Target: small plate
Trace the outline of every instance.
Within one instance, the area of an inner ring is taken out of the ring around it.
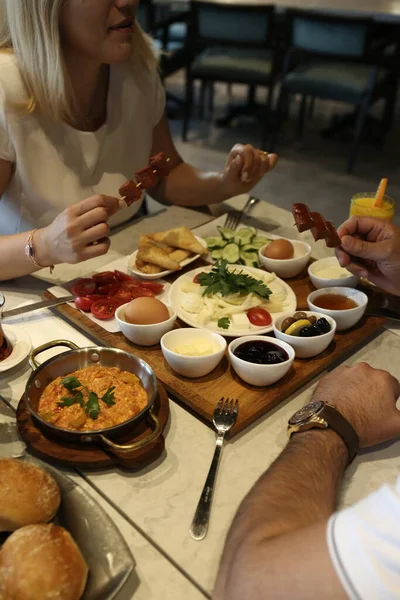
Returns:
[[[163,271],[159,273],[153,274],[146,274],[139,271],[135,269],[132,265],[135,265],[136,262],[137,250],[127,258],[127,267],[130,272],[131,273],[143,279],[152,280],[162,278],[176,271],[169,270]],[[182,268],[190,264],[199,258],[201,255],[197,254],[184,260],[180,264]],[[197,236],[195,236],[198,242],[207,249],[207,244],[204,239]]]
[[[129,548],[115,524],[100,505],[81,487],[66,475],[45,463],[27,456],[27,460],[45,469],[57,482],[61,490],[62,502],[54,522],[69,531],[76,542],[89,567],[89,573],[88,580],[82,600],[112,600],[122,588],[133,571],[135,563]]]
[[[273,324],[263,327],[250,325],[250,328],[245,330],[231,327],[229,330],[224,330],[218,327],[217,322],[210,322],[204,326],[197,323],[192,314],[182,309],[182,292],[180,288],[183,278],[193,279],[199,272],[208,272],[212,269],[212,265],[208,267],[201,267],[186,273],[177,279],[172,285],[170,289],[169,301],[180,319],[192,327],[197,328],[210,330],[226,337],[239,337],[247,335],[260,335],[273,331]],[[297,301],[295,293],[289,285],[277,276],[276,280],[286,289],[287,295],[284,302],[283,312],[271,313],[273,321],[285,313],[296,311]],[[267,273],[261,269],[233,264],[228,266],[239,270],[241,269],[257,278],[264,277]]]
[[[26,359],[31,349],[32,345],[29,335],[21,329],[5,325],[3,325],[2,328],[7,339],[12,347],[12,351],[9,357],[2,361],[0,361],[0,372],[6,371],[16,366]]]

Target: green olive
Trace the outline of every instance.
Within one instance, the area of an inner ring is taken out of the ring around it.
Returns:
[[[296,312],[293,316],[293,318],[294,320],[307,319],[307,316],[305,312]]]
[[[281,331],[285,333],[285,332],[295,321],[295,319],[291,317],[288,317],[282,322]]]

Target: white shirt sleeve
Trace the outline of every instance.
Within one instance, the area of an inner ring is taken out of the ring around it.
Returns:
[[[400,476],[395,486],[384,485],[379,490],[355,505],[333,515],[328,523],[327,538],[330,555],[337,574],[350,600],[399,600],[400,596]]]

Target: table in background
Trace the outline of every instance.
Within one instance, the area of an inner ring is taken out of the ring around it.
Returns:
[[[213,586],[226,533],[241,500],[286,444],[286,426],[288,417],[310,399],[315,382],[263,417],[255,424],[225,446],[216,486],[209,532],[204,541],[196,542],[189,537],[188,531],[209,466],[214,448],[215,435],[212,430],[176,403],[171,401],[171,419],[166,432],[166,451],[157,461],[136,473],[123,472],[114,467],[96,472],[86,471],[82,473],[86,481],[93,487],[129,521],[117,519],[118,524],[126,534],[132,524],[143,533],[155,550],[161,549],[163,554],[158,556],[171,561],[186,577],[184,586],[179,572],[174,570],[175,600],[197,599],[200,595],[199,589],[209,596]],[[164,213],[141,221],[140,225],[132,225],[113,236],[111,255],[75,266],[68,265],[57,267],[51,280],[46,272],[41,272],[42,282],[36,278],[22,278],[18,281],[0,285],[3,290],[16,301],[27,296],[27,286],[35,281],[36,292],[31,290],[31,298],[46,286],[45,279],[54,283],[80,275],[89,274],[117,257],[131,252],[137,242],[140,233],[164,229],[182,222],[192,227],[205,222],[208,218],[203,214],[174,206]],[[393,482],[398,474],[398,457],[400,453],[400,440],[379,450],[361,453],[347,471],[341,504],[348,505],[376,489],[384,482]],[[394,376],[400,377],[400,336],[385,331],[350,358],[346,364],[365,360],[375,367],[389,369]],[[251,221],[260,229],[292,238],[296,236],[292,218],[289,212],[267,203],[260,203],[254,210],[253,215],[258,221]],[[12,372],[3,374],[0,383],[0,392],[16,405],[22,393],[29,373],[26,363]],[[42,342],[44,335],[51,337],[66,335],[65,328],[70,326],[53,316],[51,327],[37,329],[38,342]],[[144,561],[142,570],[144,585],[155,555],[137,555],[134,549],[135,559]],[[327,254],[324,243],[313,244],[313,256],[320,257]],[[243,206],[245,198],[241,197],[231,202],[235,206]],[[300,236],[307,241],[311,237],[309,232]],[[82,335],[70,329],[71,334],[77,337]],[[165,563],[159,578],[164,577]],[[193,596],[186,595],[188,586]],[[126,595],[120,600],[129,600]]]

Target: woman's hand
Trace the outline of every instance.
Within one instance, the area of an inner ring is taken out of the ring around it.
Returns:
[[[119,210],[119,199],[102,195],[95,195],[71,206],[58,215],[50,225],[36,232],[34,240],[36,257],[39,264],[44,265],[52,265],[62,263],[68,263],[75,264],[107,253],[110,245],[109,235],[110,229],[107,222],[112,215]]]
[[[255,148],[251,145],[236,144],[232,149],[228,157],[222,179],[222,193],[224,198],[228,198],[240,194],[249,192],[262,178],[266,173],[274,168],[278,162],[278,158],[276,154],[269,154]]]
[[[354,274],[367,278],[372,282],[386,291],[396,295],[400,295],[400,228],[387,221],[369,217],[353,217],[348,220],[337,230],[341,241],[341,246],[336,251],[337,257],[342,267],[345,267]]]

